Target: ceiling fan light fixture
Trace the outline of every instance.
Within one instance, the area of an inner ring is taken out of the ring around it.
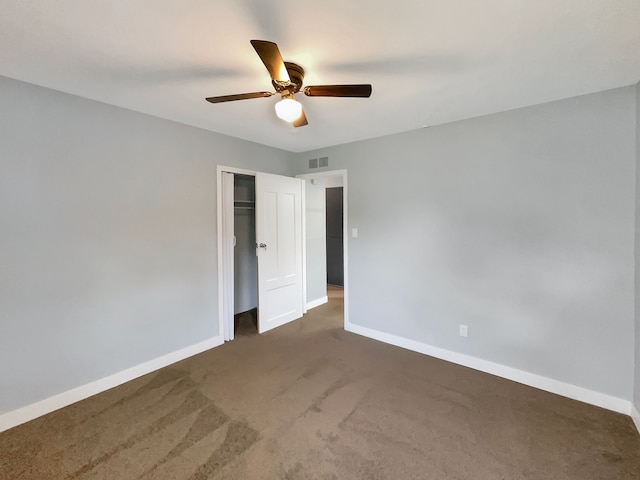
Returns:
[[[282,97],[284,98],[277,103],[276,102],[275,107],[276,115],[281,119],[290,123],[295,121],[301,116],[302,112],[302,105],[292,97]]]
[[[220,96],[206,97],[205,100],[213,104],[242,100],[268,97],[279,94],[282,98],[275,106],[276,115],[296,128],[308,125],[308,121],[302,105],[293,97],[297,93],[303,93],[307,96],[316,97],[336,97],[367,98],[371,96],[372,88],[371,84],[323,85],[307,86],[302,89],[305,70],[296,63],[284,61],[277,45],[273,42],[262,40],[251,40],[251,44],[269,73],[275,92],[254,92]]]

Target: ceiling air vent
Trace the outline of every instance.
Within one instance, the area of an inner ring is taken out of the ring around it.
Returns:
[[[319,165],[317,165],[321,168],[324,167],[328,167],[328,157],[321,157],[317,160],[319,161]]]
[[[309,169],[319,168],[318,167],[318,159],[316,158],[314,159],[310,159],[309,162]]]

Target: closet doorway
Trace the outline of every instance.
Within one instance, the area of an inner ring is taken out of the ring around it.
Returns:
[[[256,251],[256,219],[255,196],[255,176],[238,174],[233,174],[234,196],[234,220],[233,224],[234,244],[234,311],[234,337],[238,335],[250,335],[258,333],[257,319],[258,303],[258,269]]]
[[[236,333],[262,333],[299,318],[303,315],[303,245],[302,224],[303,181],[296,178],[243,170],[230,167],[218,166],[218,267],[219,331],[224,340],[233,340]]]

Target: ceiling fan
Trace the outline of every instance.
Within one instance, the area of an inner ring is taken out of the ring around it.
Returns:
[[[302,105],[293,97],[301,90],[304,76],[303,68],[294,63],[284,61],[276,44],[272,42],[261,40],[251,40],[252,45],[268,71],[271,77],[275,92],[257,92],[211,97],[205,99],[211,103],[217,103],[256,98],[269,97],[280,93],[282,99],[275,106],[277,116],[286,121],[292,123],[294,127],[300,127],[308,124]],[[303,91],[305,95],[313,97],[354,97],[369,98],[372,92],[372,86],[368,84],[353,84],[349,85],[331,85],[309,86],[304,87]]]

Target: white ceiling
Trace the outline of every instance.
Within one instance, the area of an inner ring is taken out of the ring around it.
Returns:
[[[640,80],[640,0],[323,0],[319,3],[302,0],[2,0],[0,19],[0,74],[9,77],[291,151],[301,151],[409,130],[631,84]],[[371,99],[311,98],[300,95],[310,125],[295,129],[277,119],[272,107],[279,97],[254,99],[215,105],[205,102],[204,97],[273,89],[267,72],[249,42],[252,38],[277,42],[285,60],[298,63],[306,69],[305,84],[372,83],[373,93]]]

